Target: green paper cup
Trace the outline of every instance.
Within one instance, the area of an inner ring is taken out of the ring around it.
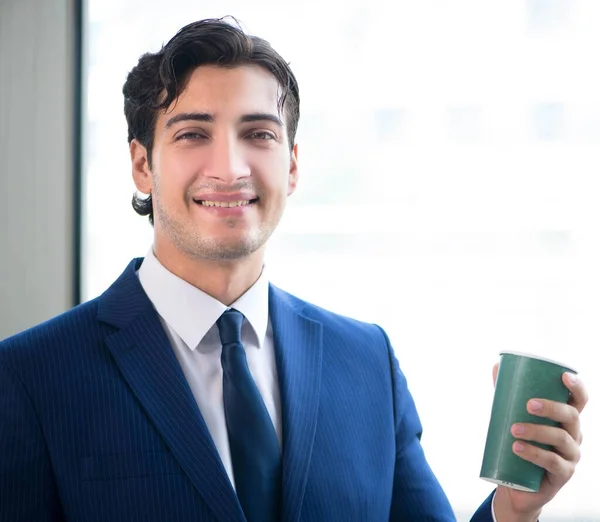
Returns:
[[[526,407],[527,401],[535,397],[564,403],[568,402],[569,391],[562,382],[562,373],[567,372],[576,373],[572,368],[551,360],[533,355],[503,350],[500,354],[500,362],[480,476],[484,480],[521,491],[538,492],[545,473],[544,469],[521,458],[512,451],[512,446],[516,439],[510,432],[513,423],[529,423],[552,426],[559,426],[556,422],[528,414]],[[541,448],[552,449],[545,445],[535,443]]]

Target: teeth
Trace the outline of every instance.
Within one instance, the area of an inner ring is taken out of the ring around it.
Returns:
[[[204,200],[200,203],[204,206],[215,207],[235,207],[248,205],[250,202],[249,200],[241,201],[206,201]]]

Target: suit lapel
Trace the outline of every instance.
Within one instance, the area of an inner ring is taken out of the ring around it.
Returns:
[[[191,391],[157,315],[139,282],[136,272],[142,262],[138,259],[132,262],[121,277],[100,297],[98,314],[100,320],[116,326],[117,330],[106,338],[106,342],[122,374],[182,468],[219,520],[244,522],[245,518],[217,451]]]
[[[282,408],[283,442],[283,456],[282,521],[295,522],[299,520],[307,480],[317,423],[321,378],[322,356],[322,324],[304,316],[296,310],[290,296],[271,286],[269,300],[270,316],[273,329]]]

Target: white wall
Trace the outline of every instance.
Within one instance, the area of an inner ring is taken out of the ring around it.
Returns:
[[[72,304],[73,200],[72,135],[73,99],[73,2],[69,0],[0,0],[0,339],[47,319],[69,308]]]

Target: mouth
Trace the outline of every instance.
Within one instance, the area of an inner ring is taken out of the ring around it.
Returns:
[[[255,198],[248,200],[230,201],[226,201],[204,200],[194,199],[194,202],[199,205],[205,207],[230,208],[245,207],[253,204],[257,202],[259,198]]]

